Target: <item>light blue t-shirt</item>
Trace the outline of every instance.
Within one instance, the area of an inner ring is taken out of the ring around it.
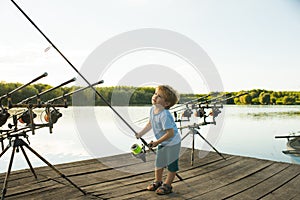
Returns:
[[[157,139],[161,138],[166,132],[167,129],[171,129],[172,127],[174,130],[174,136],[165,141],[161,143],[161,145],[166,146],[171,146],[177,144],[181,142],[181,138],[176,125],[172,116],[169,110],[165,109],[160,112],[161,113],[155,114],[154,113],[154,107],[152,107],[150,111],[150,120],[152,128],[156,138]]]

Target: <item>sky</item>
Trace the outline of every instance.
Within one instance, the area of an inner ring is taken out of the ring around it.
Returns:
[[[149,28],[153,29],[168,30],[183,35],[201,47],[213,63],[223,84],[224,91],[235,91],[255,89],[264,89],[278,91],[299,91],[300,87],[300,36],[300,0],[294,0],[132,0],[34,0],[17,0],[15,1],[44,33],[79,71],[93,51],[98,47],[115,37],[134,30]],[[38,82],[56,85],[78,75],[53,47],[45,51],[50,45],[13,4],[10,0],[0,0],[0,81],[26,83],[45,72],[50,74]],[[133,52],[127,52],[122,56],[112,61],[98,77],[104,80],[104,86],[118,85],[124,76],[138,66],[146,66],[152,64],[166,66],[178,73],[200,93],[208,89],[205,81],[206,77],[196,76],[190,64],[177,55],[157,50],[144,50]],[[105,58],[105,53],[98,56],[100,60]]]

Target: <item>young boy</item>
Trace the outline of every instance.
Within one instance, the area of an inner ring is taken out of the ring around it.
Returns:
[[[157,194],[168,194],[172,192],[172,187],[171,185],[179,168],[178,167],[178,163],[179,155],[181,144],[181,138],[173,118],[169,110],[168,109],[178,102],[179,98],[178,93],[174,89],[167,85],[161,85],[156,88],[155,92],[152,97],[152,105],[150,112],[150,119],[144,128],[137,134],[137,138],[141,137],[145,134],[152,129],[154,133],[157,140],[149,143],[152,147],[158,147],[157,150],[155,165],[155,179],[152,184],[147,187],[147,190],[152,191],[156,191]],[[162,180],[164,167],[167,167],[168,171],[167,177],[164,183]]]

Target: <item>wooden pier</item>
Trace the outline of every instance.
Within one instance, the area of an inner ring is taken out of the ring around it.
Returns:
[[[7,192],[5,199],[84,199],[192,199],[214,199],[260,199],[271,200],[285,199],[300,199],[300,165],[291,164],[225,154],[226,160],[222,159],[219,155],[214,152],[204,152],[196,151],[194,165],[191,165],[191,149],[182,149],[183,154],[180,158],[180,170],[178,174],[185,180],[180,182],[176,177],[173,186],[173,193],[164,196],[160,196],[152,192],[145,190],[146,186],[153,180],[153,164],[154,156],[151,152],[147,156],[147,162],[145,163],[129,154],[118,155],[99,159],[94,159],[63,164],[55,165],[56,168],[87,193],[86,196],[81,192],[47,166],[34,169],[39,179],[36,180],[29,169],[21,170],[12,172],[9,178]],[[143,172],[135,173],[140,167],[146,168],[145,166],[150,169]],[[5,177],[5,173],[0,174],[1,186]],[[200,153],[207,156],[201,158],[197,156]],[[105,164],[109,162],[110,166]]]

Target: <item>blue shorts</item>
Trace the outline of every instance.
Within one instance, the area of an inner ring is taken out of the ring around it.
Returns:
[[[178,163],[179,155],[180,151],[181,143],[178,143],[178,144],[170,146],[165,146],[159,145],[157,151],[155,165],[156,168],[162,168],[167,167],[167,169],[171,172],[175,172],[179,170]]]

